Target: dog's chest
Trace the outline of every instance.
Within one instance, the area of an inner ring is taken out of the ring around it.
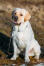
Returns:
[[[14,29],[13,34],[12,32],[13,36],[13,37],[16,42],[21,49],[25,48],[26,44],[25,43],[25,32],[26,26],[21,25],[19,28],[19,26],[15,26]]]
[[[19,26],[15,26],[14,28],[14,31],[19,32],[24,32],[26,28],[26,25],[21,24],[23,25]]]
[[[16,43],[16,44],[21,50],[25,48],[26,45],[25,42],[24,36],[22,32],[15,32],[14,35],[14,40]]]
[[[24,41],[24,36],[25,38],[28,32],[26,30],[28,25],[27,24],[23,24],[19,26],[14,26],[13,29],[13,34],[14,38],[15,36],[20,39],[23,39]]]

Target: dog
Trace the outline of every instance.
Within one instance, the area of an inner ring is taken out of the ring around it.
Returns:
[[[34,33],[31,26],[30,21],[29,21],[31,17],[30,13],[26,10],[21,8],[15,8],[12,13],[12,20],[13,18],[15,25],[14,23],[12,34],[13,43],[14,49],[14,53],[12,58],[10,59],[12,60],[16,60],[19,55],[19,53],[25,50],[25,59],[24,57],[25,61],[26,62],[30,62],[30,58],[28,57],[33,56],[35,56],[35,59],[38,59],[38,61],[41,53],[41,48],[37,40],[35,40]]]

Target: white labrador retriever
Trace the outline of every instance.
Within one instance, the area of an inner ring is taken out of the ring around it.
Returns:
[[[36,59],[40,59],[39,58],[41,52],[40,49],[40,46],[38,42],[36,41],[38,40],[35,40],[33,31],[31,25],[29,21],[31,17],[31,16],[27,10],[20,8],[15,8],[12,13],[12,19],[14,20],[15,24],[13,27],[12,38],[13,36],[13,42],[14,50],[14,54],[12,58],[10,59],[15,60],[16,60],[16,59],[21,51],[24,51],[25,48],[25,62],[30,62],[29,56],[35,56]]]

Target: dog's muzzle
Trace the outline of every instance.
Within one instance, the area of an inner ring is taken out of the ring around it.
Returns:
[[[13,14],[12,18],[14,21],[15,26],[16,25],[19,25],[22,24],[17,22],[18,18],[18,16],[14,16]]]
[[[13,14],[12,19],[17,22],[18,18],[18,16],[14,16]]]

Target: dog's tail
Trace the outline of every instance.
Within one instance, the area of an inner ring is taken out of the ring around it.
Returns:
[[[40,58],[44,58],[44,47],[41,47],[41,51]]]

